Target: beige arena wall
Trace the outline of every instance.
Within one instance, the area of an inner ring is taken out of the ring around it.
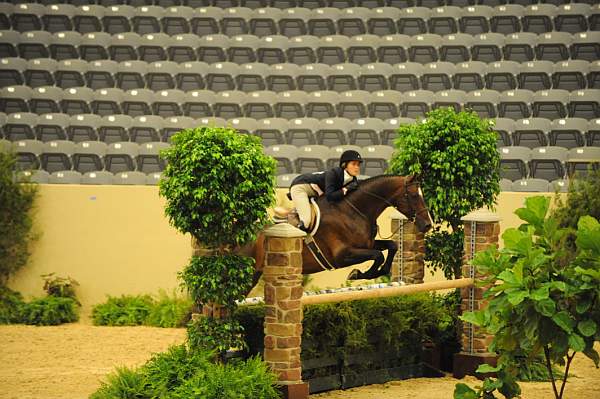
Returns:
[[[33,246],[29,263],[9,282],[9,286],[23,293],[26,298],[43,295],[41,274],[53,272],[62,277],[70,276],[79,282],[78,293],[84,315],[88,314],[93,305],[104,301],[107,295],[158,293],[160,288],[170,292],[178,286],[177,274],[186,264],[191,253],[189,236],[183,235],[170,226],[164,214],[164,200],[158,196],[158,186],[68,185],[40,185],[35,214],[35,229],[41,235]],[[501,229],[518,226],[519,221],[512,211],[522,205],[525,197],[536,194],[512,193],[501,193],[496,211],[502,216]],[[350,268],[315,274],[310,284],[314,287],[338,287],[343,284]],[[387,210],[379,219],[381,235],[386,236],[391,233]],[[277,194],[277,204],[288,204],[285,194],[286,190],[280,189]],[[439,273],[433,276],[426,272],[426,279],[433,280],[443,278]]]

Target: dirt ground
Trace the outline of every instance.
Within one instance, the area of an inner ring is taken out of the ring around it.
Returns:
[[[0,327],[0,399],[85,399],[98,388],[102,377],[114,370],[115,366],[134,366],[143,364],[152,353],[166,350],[170,345],[182,342],[185,338],[185,329],[166,329],[146,327],[95,327],[84,322],[52,327],[38,327],[18,325]],[[378,399],[383,398],[438,399],[451,398],[456,380],[450,377],[436,379],[428,378],[414,379],[314,395],[310,398]],[[577,355],[572,366],[572,376],[567,384],[565,399],[600,399],[600,370],[596,369],[593,362],[581,355]],[[550,383],[522,383],[523,399],[553,399]],[[473,386],[478,381],[469,377],[466,382]]]

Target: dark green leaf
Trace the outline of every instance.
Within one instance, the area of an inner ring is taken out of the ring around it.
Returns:
[[[579,322],[577,327],[581,334],[586,337],[590,337],[594,335],[597,331],[597,327],[596,322],[590,319],[582,321]]]

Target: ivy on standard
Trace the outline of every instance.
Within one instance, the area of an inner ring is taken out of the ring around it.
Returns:
[[[225,307],[230,315],[236,305],[234,301],[242,299],[251,287],[255,260],[234,254],[235,249],[254,240],[259,232],[268,221],[267,209],[273,204],[275,197],[274,187],[276,166],[274,159],[265,155],[259,137],[241,134],[231,128],[213,127],[200,127],[181,131],[172,137],[172,146],[161,154],[168,163],[158,192],[166,199],[165,212],[171,224],[182,233],[188,233],[202,245],[215,250],[215,256],[193,257],[179,276],[197,305],[216,303]],[[240,336],[241,328],[237,322],[227,315],[223,320],[202,317],[192,322],[187,330],[190,343],[199,348],[206,348],[222,352],[232,346],[244,347],[244,342]]]
[[[401,126],[395,144],[396,150],[390,163],[390,172],[402,175],[416,175],[421,177],[422,188],[427,205],[434,222],[439,225],[426,237],[426,260],[431,262],[434,269],[442,268],[447,278],[460,277],[460,268],[462,263],[464,230],[461,218],[471,211],[486,206],[493,206],[500,191],[499,182],[499,164],[500,158],[496,148],[496,134],[492,129],[492,121],[481,119],[475,112],[465,111],[457,113],[451,108],[439,108],[428,113],[427,118],[414,124]],[[446,224],[452,228],[450,232],[443,230],[439,224]]]
[[[496,390],[507,398],[513,398],[521,393],[516,380],[518,362],[534,362],[539,356],[543,356],[550,376],[555,398],[563,398],[570,365],[575,356],[579,351],[599,365],[600,357],[593,347],[595,342],[600,341],[600,222],[591,216],[579,217],[575,234],[576,252],[574,258],[564,265],[565,252],[569,250],[565,244],[570,229],[560,227],[558,219],[547,215],[550,201],[547,197],[538,196],[526,199],[525,206],[515,212],[525,223],[518,228],[507,229],[503,234],[504,248],[500,250],[493,247],[477,255],[473,263],[484,276],[489,276],[480,283],[491,288],[483,295],[489,300],[488,307],[483,310],[464,314],[461,319],[484,328],[495,336],[489,350],[499,354],[497,368],[482,364],[477,372],[497,372],[498,380],[489,379],[476,391],[464,384],[458,384],[454,395],[455,399],[493,398]],[[556,376],[552,368],[553,363],[565,366],[563,380]]]

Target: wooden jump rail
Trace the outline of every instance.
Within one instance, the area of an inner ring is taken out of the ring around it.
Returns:
[[[302,305],[311,305],[337,302],[389,297],[411,294],[419,292],[435,291],[440,290],[456,288],[467,288],[473,286],[475,280],[471,278],[461,278],[461,279],[424,283],[394,287],[390,287],[366,290],[337,292],[333,293],[305,296],[301,299]]]

